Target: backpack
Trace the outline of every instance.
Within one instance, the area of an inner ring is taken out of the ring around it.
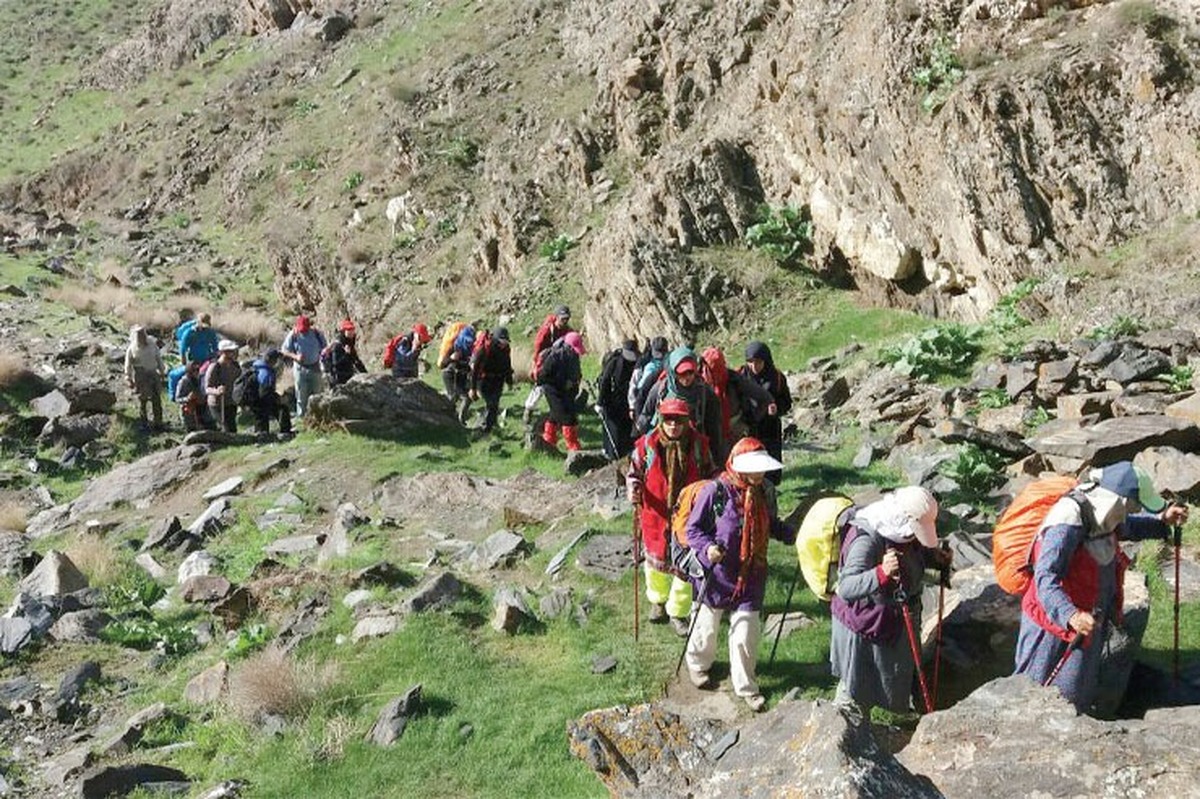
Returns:
[[[809,588],[819,599],[829,602],[834,592],[845,530],[854,508],[853,501],[843,495],[819,497],[806,512],[797,533],[795,544],[800,569]]]
[[[333,357],[334,344],[330,344],[322,349],[319,359],[319,366],[322,373],[331,384],[337,382]]]
[[[687,485],[680,491],[670,515],[668,541],[668,556],[673,567],[685,575],[698,578],[703,576],[703,569],[689,547],[687,536],[687,523],[698,496],[707,485],[715,481],[719,484],[714,496],[713,507],[715,516],[723,514],[728,497],[728,493],[718,478],[698,480]]]
[[[388,343],[384,353],[382,365],[386,369],[390,369],[394,365],[397,348],[406,335],[410,335],[407,331],[393,337]]]
[[[1006,593],[1022,595],[1032,580],[1033,564],[1033,545],[1044,520],[1052,506],[1063,497],[1070,495],[1079,504],[1086,524],[1093,530],[1096,526],[1094,516],[1086,499],[1073,491],[1079,483],[1074,477],[1056,475],[1036,480],[1023,488],[997,521],[992,537],[992,556],[997,582]]]
[[[447,366],[457,338],[464,328],[467,326],[465,322],[458,321],[450,324],[444,334],[439,348],[438,367],[443,369]]]
[[[233,385],[232,398],[236,405],[240,407],[252,407],[258,404],[259,398],[259,384],[256,367],[250,362],[242,364],[238,375]]]
[[[645,404],[646,399],[652,387],[661,379],[665,379],[665,358],[649,360],[640,371],[636,373],[633,379],[636,385],[634,392],[634,403],[633,408],[635,412],[640,413]]]
[[[176,327],[174,334],[176,344],[176,348],[178,352],[182,353],[183,349],[183,342],[186,337],[197,324],[197,319],[191,318],[183,322]]]
[[[474,328],[470,326],[464,326],[455,338],[453,345],[453,349],[459,353],[461,358],[464,363],[468,360],[474,349],[476,338],[476,332]]]

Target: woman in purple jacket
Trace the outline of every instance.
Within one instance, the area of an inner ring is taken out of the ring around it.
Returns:
[[[705,570],[692,633],[685,648],[690,680],[699,688],[713,688],[708,672],[715,658],[719,625],[726,610],[731,611],[728,639],[731,677],[734,691],[756,712],[765,708],[765,700],[758,687],[755,676],[757,651],[761,631],[760,612],[765,594],[768,538],[772,536],[789,544],[794,541],[795,531],[783,524],[778,517],[773,487],[764,481],[766,473],[783,467],[781,463],[766,452],[764,445],[755,438],[742,438],[733,448],[726,463],[725,471],[700,491],[687,523],[688,545]]]

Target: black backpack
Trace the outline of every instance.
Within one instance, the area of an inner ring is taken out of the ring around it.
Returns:
[[[233,385],[232,397],[236,405],[240,407],[252,407],[257,405],[259,400],[259,384],[257,374],[257,370],[252,362],[242,363],[240,371]]]

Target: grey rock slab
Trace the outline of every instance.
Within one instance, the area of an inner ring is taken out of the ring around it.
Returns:
[[[435,430],[463,430],[453,405],[440,391],[421,381],[398,379],[389,374],[372,373],[355,375],[347,382],[315,395],[310,403],[304,423],[315,428],[335,428],[373,437],[402,440],[415,436],[425,436]]]
[[[291,536],[278,539],[264,546],[264,552],[270,556],[291,555],[314,551],[318,549],[325,540],[325,536],[320,534]]]
[[[204,670],[191,679],[184,688],[183,697],[186,701],[196,705],[212,704],[221,700],[227,690],[230,672],[230,666],[224,661],[220,661]]]
[[[945,797],[1018,796],[1193,796],[1200,774],[1200,726],[1181,722],[1171,713],[1149,720],[1102,721],[1077,713],[1055,688],[1044,688],[1023,676],[1011,676],[991,681],[951,708],[921,717],[910,743],[896,757],[911,771],[932,775]],[[1194,716],[1194,708],[1183,712]]]
[[[201,550],[190,554],[183,560],[178,568],[176,582],[181,584],[195,576],[212,574],[220,565],[216,557],[204,550]]]
[[[56,698],[61,702],[71,702],[77,699],[88,683],[97,682],[101,679],[102,671],[99,663],[92,661],[86,661],[70,669],[61,679]]]
[[[368,589],[356,589],[347,593],[342,600],[342,604],[346,607],[352,609],[370,600],[374,593]]]
[[[1184,451],[1200,449],[1200,428],[1187,421],[1163,415],[1123,417],[1100,421],[1093,426],[1046,433],[1039,432],[1026,441],[1036,451],[1048,455],[1068,457],[1099,464],[1134,458],[1140,451],[1152,446],[1168,446]]]
[[[267,509],[265,513],[255,519],[255,523],[259,530],[266,530],[272,527],[280,525],[291,527],[295,527],[303,522],[303,516],[298,513],[290,513],[278,508]]]
[[[11,578],[18,578],[24,575],[24,563],[31,555],[32,551],[29,538],[20,532],[7,530],[0,530],[0,575]]]
[[[231,502],[228,497],[221,497],[211,501],[207,508],[188,526],[187,533],[201,540],[218,534],[232,525],[236,518],[236,513]]]
[[[420,711],[422,684],[416,684],[408,689],[402,696],[392,699],[381,710],[372,728],[365,737],[367,741],[378,746],[389,746],[401,737],[406,728],[409,719]]]
[[[48,632],[49,637],[60,643],[96,643],[100,641],[101,631],[113,620],[108,614],[98,609],[87,609],[69,613],[65,613],[57,619]]]
[[[293,493],[289,492],[285,492],[276,499],[275,506],[282,509],[303,508],[305,503],[302,499]]]
[[[592,663],[592,674],[606,674],[615,670],[618,664],[618,660],[615,656],[608,655],[595,658]]]
[[[373,615],[362,618],[356,624],[351,635],[351,640],[357,642],[365,638],[375,638],[390,635],[400,629],[403,624],[403,617],[397,614],[388,614],[384,615]]]
[[[462,584],[451,572],[443,572],[426,577],[414,590],[413,594],[404,600],[401,607],[404,613],[414,613],[447,608],[461,597],[464,589]]]
[[[71,404],[69,399],[60,391],[56,389],[44,395],[30,400],[30,407],[37,416],[53,419],[66,415],[71,412]]]
[[[538,608],[541,618],[548,619],[554,619],[565,615],[570,611],[572,604],[572,591],[569,587],[559,586],[540,598]]]
[[[511,635],[519,632],[523,625],[529,622],[536,621],[523,592],[513,587],[505,586],[498,589],[493,598],[493,616],[491,625],[494,630]]]
[[[135,563],[139,566],[153,579],[157,581],[168,579],[170,572],[163,566],[148,552],[141,552],[135,558]]]
[[[591,533],[590,528],[585,528],[572,538],[571,541],[557,552],[548,564],[545,573],[551,575],[556,574],[565,564],[570,553],[576,545]]]
[[[40,685],[28,676],[22,675],[0,683],[0,707],[8,707],[16,703],[32,699],[40,693]]]
[[[510,530],[498,530],[478,545],[473,546],[463,559],[463,565],[468,569],[474,571],[484,571],[512,565],[528,553],[530,546],[522,536]]]
[[[95,759],[90,746],[85,745],[71,749],[60,755],[55,756],[45,764],[42,774],[42,780],[47,786],[60,787],[92,765]]]
[[[171,718],[174,714],[168,708],[165,703],[159,702],[142,709],[128,719],[119,733],[101,745],[98,751],[103,754],[115,756],[127,754],[133,749],[142,738],[147,727],[154,723]]]
[[[567,452],[564,462],[564,472],[569,475],[580,476],[596,470],[605,468],[610,462],[601,450],[576,450]]]
[[[233,587],[230,581],[224,577],[219,575],[208,574],[192,576],[179,584],[179,595],[184,602],[193,603],[201,603],[214,602],[224,598],[232,591]]]
[[[1017,433],[1009,431],[995,432],[988,431],[959,419],[945,419],[934,425],[933,432],[936,437],[949,444],[969,443],[998,452],[1013,459],[1022,458],[1032,451]]]
[[[243,477],[239,475],[235,475],[206,490],[202,496],[203,500],[210,501],[240,493],[245,481]]]
[[[1159,491],[1189,500],[1200,499],[1200,455],[1189,452],[1184,452],[1172,447],[1150,447],[1140,452],[1133,460],[1136,465],[1147,471]]]
[[[599,535],[591,537],[579,552],[576,559],[576,565],[583,573],[613,581],[620,580],[632,566],[632,544],[631,537],[626,535]]]
[[[59,596],[88,587],[86,578],[65,554],[54,550],[49,550],[31,573],[19,582],[19,590],[32,596],[39,597]]]
[[[80,796],[84,799],[105,799],[113,794],[126,795],[138,787],[161,783],[188,783],[187,775],[177,769],[164,766],[140,763],[121,765],[101,765],[89,771],[80,779]]]

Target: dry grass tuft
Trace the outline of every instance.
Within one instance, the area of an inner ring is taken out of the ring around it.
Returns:
[[[26,509],[22,506],[14,502],[0,503],[0,529],[14,531],[22,533],[27,529],[28,517]]]
[[[243,345],[249,345],[253,349],[260,349],[271,343],[278,344],[282,342],[286,332],[278,320],[258,311],[250,309],[223,311],[214,316],[214,325],[225,336]]]
[[[13,389],[26,382],[37,379],[35,374],[26,366],[26,362],[20,356],[9,353],[0,353],[0,390],[8,390]]]
[[[63,552],[87,578],[91,587],[101,587],[114,584],[125,571],[125,565],[115,548],[96,535],[83,532]]]
[[[268,647],[237,666],[231,674],[228,699],[230,709],[237,717],[252,723],[265,714],[278,715],[287,718],[294,718],[305,713],[324,692],[335,682],[337,675],[336,665],[331,664],[321,667],[312,662],[299,662],[275,647]]]

